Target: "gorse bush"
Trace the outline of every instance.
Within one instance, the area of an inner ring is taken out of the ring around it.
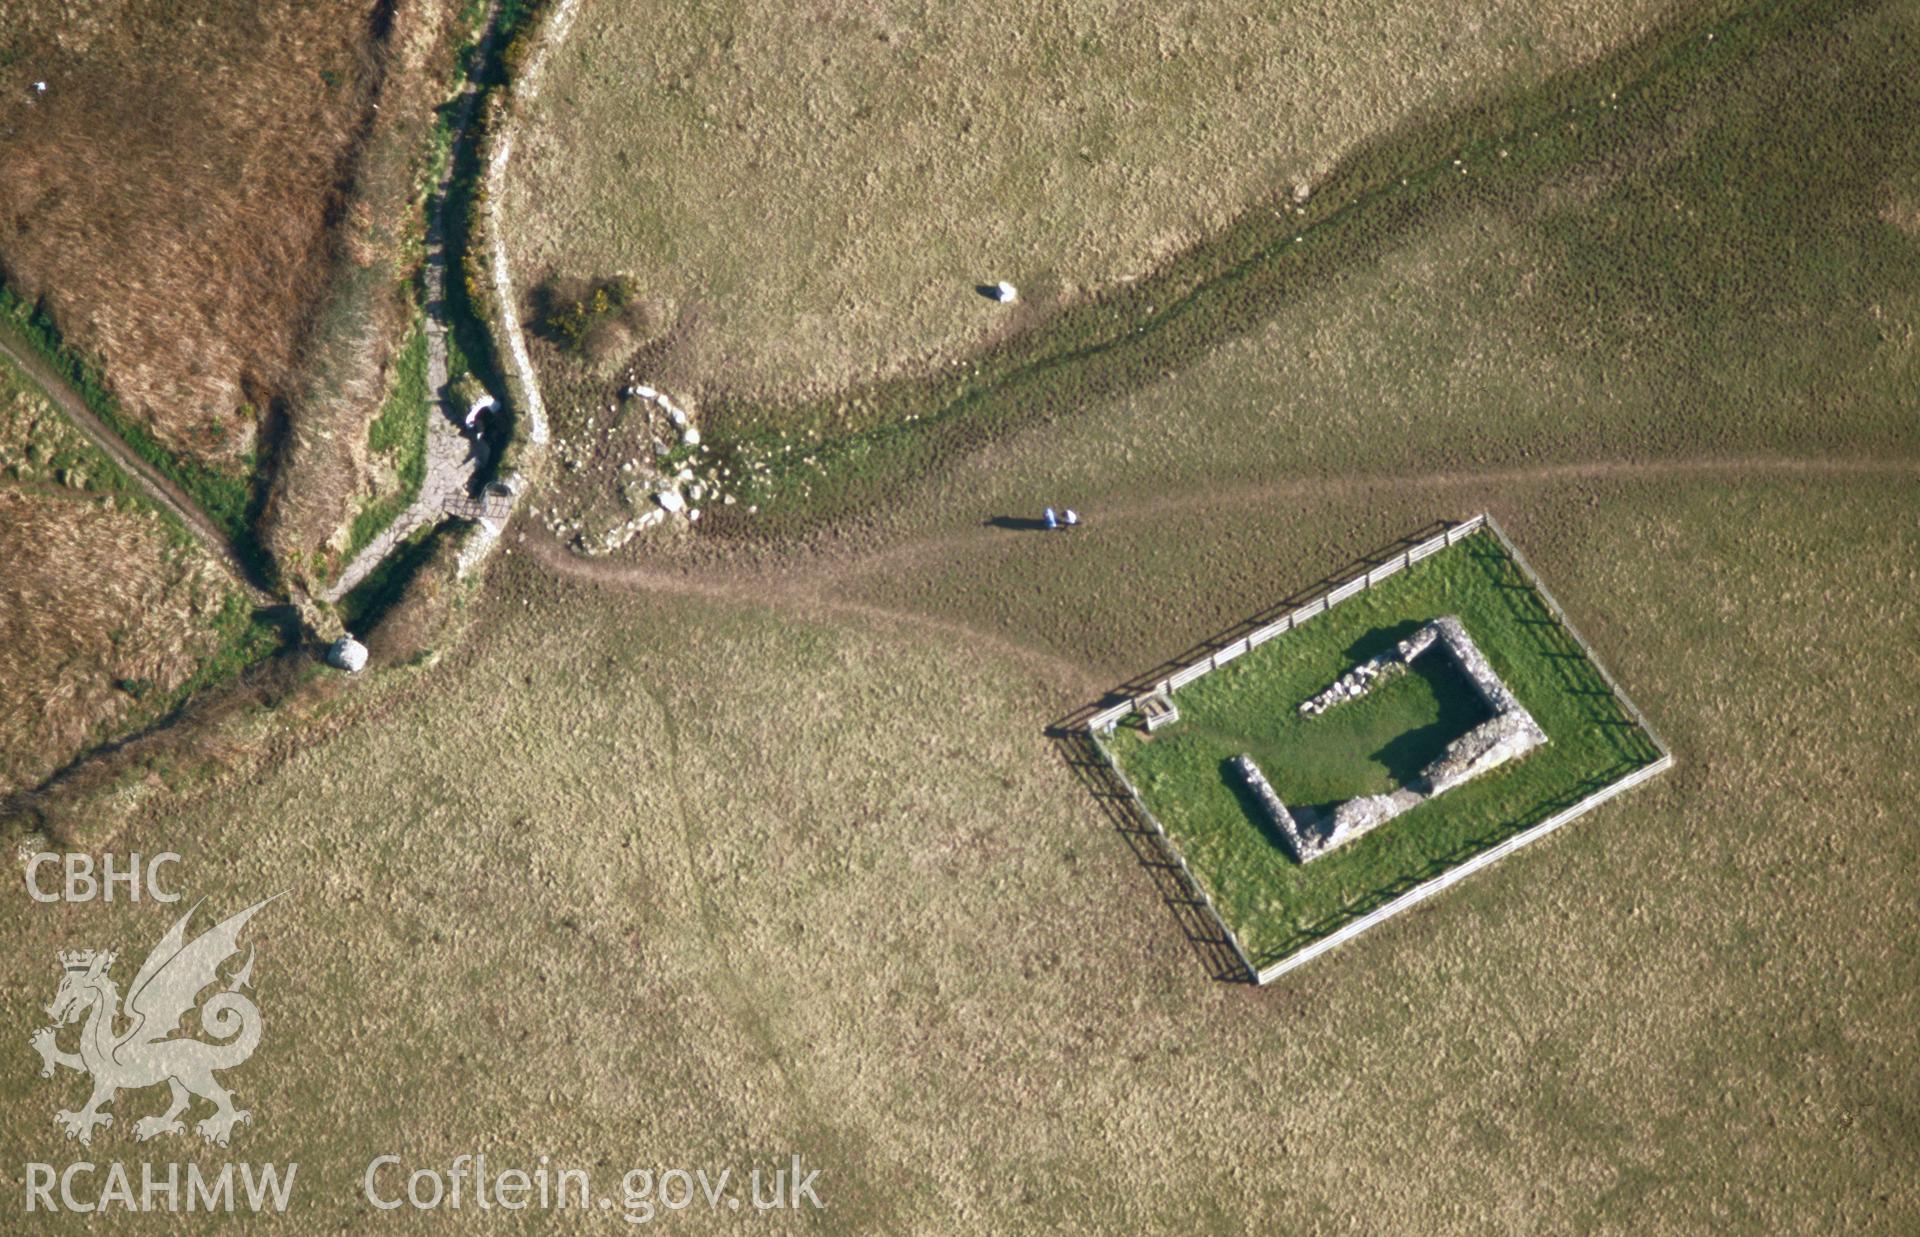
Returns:
[[[550,340],[597,367],[619,360],[642,340],[654,325],[654,316],[632,277],[623,275],[591,282],[555,278],[537,290],[540,329]]]

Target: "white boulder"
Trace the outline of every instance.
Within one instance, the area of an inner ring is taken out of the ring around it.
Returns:
[[[357,674],[365,668],[368,658],[367,647],[349,635],[343,635],[330,646],[326,659],[329,664],[352,674]]]

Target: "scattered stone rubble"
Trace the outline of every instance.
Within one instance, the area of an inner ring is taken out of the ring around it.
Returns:
[[[1402,646],[1359,663],[1316,696],[1300,704],[1299,711],[1305,715],[1317,715],[1337,704],[1364,696],[1375,686],[1407,671],[1410,655],[1403,651],[1406,641]]]
[[[664,392],[630,377],[619,393],[620,402],[606,405],[607,425],[597,426],[598,414],[586,417],[582,432],[555,441],[555,454],[563,468],[577,472],[595,466],[614,470],[620,505],[611,524],[550,510],[540,514],[549,532],[569,540],[576,551],[594,557],[620,549],[641,532],[658,527],[688,528],[699,520],[703,501],[734,505],[732,470],[721,466],[704,446],[692,412]]]
[[[1375,686],[1407,671],[1412,660],[1436,646],[1453,658],[1486,704],[1491,716],[1455,740],[1408,783],[1386,794],[1357,797],[1337,805],[1329,817],[1286,808],[1249,755],[1236,758],[1236,766],[1298,862],[1306,863],[1361,836],[1407,810],[1525,754],[1548,741],[1547,736],[1494,671],[1456,616],[1446,616],[1427,624],[1394,648],[1362,663],[1300,707],[1303,714],[1315,716],[1338,704],[1363,696]]]

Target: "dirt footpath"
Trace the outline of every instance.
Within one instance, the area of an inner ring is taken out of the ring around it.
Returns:
[[[93,412],[59,374],[7,327],[0,326],[0,356],[17,366],[43,390],[62,412],[157,504],[174,516],[228,572],[256,605],[271,605],[276,602],[254,579],[236,545],[174,482],[137,454]]]

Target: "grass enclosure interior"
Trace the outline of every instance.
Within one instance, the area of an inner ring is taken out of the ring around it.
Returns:
[[[1627,712],[1491,531],[1481,530],[1175,692],[1182,720],[1151,737],[1129,723],[1109,740],[1116,760],[1177,844],[1256,964],[1272,961],[1659,757],[1657,746]],[[1548,734],[1550,742],[1521,760],[1456,787],[1306,866],[1296,863],[1227,762],[1250,752],[1284,802],[1317,808],[1402,783],[1484,715],[1469,683],[1443,656],[1416,658],[1414,670],[1364,697],[1310,718],[1296,707],[1348,670],[1436,617],[1458,615],[1494,668]]]
[[[1288,804],[1326,810],[1344,799],[1387,792],[1409,781],[1451,742],[1490,714],[1463,672],[1447,657],[1425,656],[1415,659],[1410,671],[1318,717],[1304,718],[1272,693],[1277,677],[1272,666],[1234,693],[1211,693],[1206,717],[1183,713],[1183,723],[1161,739],[1180,732],[1190,746],[1229,749],[1229,756],[1249,752],[1264,770],[1275,770],[1274,786]],[[1410,634],[1418,624],[1411,621],[1372,631],[1351,646],[1358,662]]]

